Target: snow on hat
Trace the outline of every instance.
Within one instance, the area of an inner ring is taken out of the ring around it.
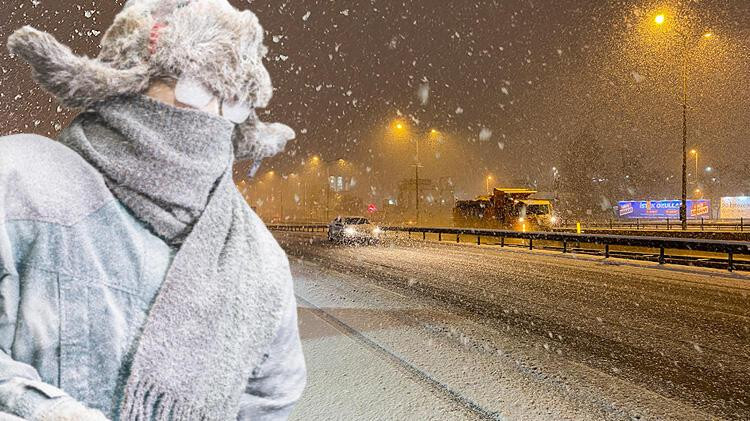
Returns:
[[[262,62],[266,49],[263,43],[263,30],[254,14],[249,11],[238,11],[225,0],[129,0],[101,41],[101,51],[96,59],[77,56],[50,35],[27,26],[16,31],[8,40],[9,50],[23,58],[32,66],[36,80],[67,106],[84,107],[113,96],[145,92],[152,78],[189,76],[199,81],[221,99],[244,102],[254,107],[265,107],[272,96],[270,77]]]
[[[100,54],[94,59],[77,55],[49,34],[27,26],[16,31],[8,39],[9,50],[27,61],[32,67],[34,77],[40,85],[57,97],[62,104],[72,107],[86,107],[115,96],[142,93],[148,89],[151,80],[163,77],[181,78],[188,77],[201,83],[217,97],[227,101],[244,103],[253,108],[264,108],[272,97],[272,87],[269,74],[262,61],[267,51],[263,43],[263,30],[256,17],[251,11],[239,11],[225,0],[128,0],[102,39]],[[235,135],[236,149],[252,151],[261,158],[277,153],[295,133],[284,125],[266,125],[255,118],[251,118],[239,125]],[[273,139],[265,140],[264,132],[275,132]],[[256,145],[268,140],[273,145]]]

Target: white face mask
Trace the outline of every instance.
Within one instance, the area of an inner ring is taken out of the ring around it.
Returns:
[[[241,102],[233,102],[224,101],[218,98],[200,82],[193,78],[186,76],[182,76],[177,82],[175,88],[175,99],[184,104],[196,109],[208,112],[213,112],[221,115],[228,120],[236,124],[241,124],[248,118],[252,110],[249,104]]]
[[[249,116],[252,111],[252,109],[248,104],[240,102],[232,103],[225,101],[221,102],[221,115],[225,118],[231,121],[236,124],[240,124],[247,120]]]

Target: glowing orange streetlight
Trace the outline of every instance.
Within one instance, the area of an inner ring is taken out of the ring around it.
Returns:
[[[414,140],[416,152],[415,157],[415,209],[416,213],[415,224],[419,225],[420,208],[419,185],[419,169],[421,165],[420,162],[419,147],[420,141],[419,137],[415,137]],[[392,129],[399,134],[408,135],[409,132],[407,124],[402,120],[398,119],[391,124]],[[436,138],[441,135],[440,131],[434,128],[429,131],[429,137]]]
[[[696,35],[680,30],[678,27],[673,30],[682,38],[682,62],[681,66],[682,110],[682,166],[681,195],[680,218],[683,230],[687,230],[687,137],[687,122],[688,100],[688,75],[689,71],[688,67],[689,41]],[[664,25],[666,21],[666,17],[664,13],[655,14],[654,23],[659,26]],[[706,32],[701,37],[705,39],[710,39],[715,35],[711,32]],[[696,151],[694,154],[696,158],[696,168],[698,156]],[[698,182],[696,169],[696,185]]]
[[[391,125],[393,131],[402,134],[407,131],[408,131],[408,126],[404,120],[399,118],[399,119],[394,120]]]
[[[325,218],[327,221],[330,217],[330,194],[332,189],[331,172],[330,174],[331,165],[335,164],[344,169],[349,162],[342,158],[332,160],[323,158],[318,155],[314,155],[310,160],[313,165],[317,165],[322,164],[325,168],[325,203]],[[305,183],[304,197],[305,205],[306,207],[307,195],[307,188]]]

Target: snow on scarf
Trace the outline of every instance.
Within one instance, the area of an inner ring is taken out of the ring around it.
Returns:
[[[103,174],[112,192],[158,235],[179,248],[145,323],[135,349],[120,411],[120,420],[227,420],[236,418],[240,398],[253,369],[260,363],[280,324],[283,303],[291,284],[287,260],[261,222],[243,200],[232,180],[233,145],[232,140],[234,125],[219,117],[192,110],[174,108],[138,94],[107,101],[78,116],[62,134],[60,140],[80,154]]]

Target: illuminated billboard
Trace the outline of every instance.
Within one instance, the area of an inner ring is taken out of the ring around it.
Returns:
[[[623,201],[619,202],[619,217],[632,219],[639,218],[646,219],[651,218],[658,219],[679,219],[680,215],[679,212],[681,204],[681,200],[659,200],[655,201]],[[688,218],[710,218],[710,200],[687,200],[687,214]]]
[[[750,219],[750,196],[741,196],[739,197],[722,197],[720,204],[720,219],[733,219],[746,218]]]

